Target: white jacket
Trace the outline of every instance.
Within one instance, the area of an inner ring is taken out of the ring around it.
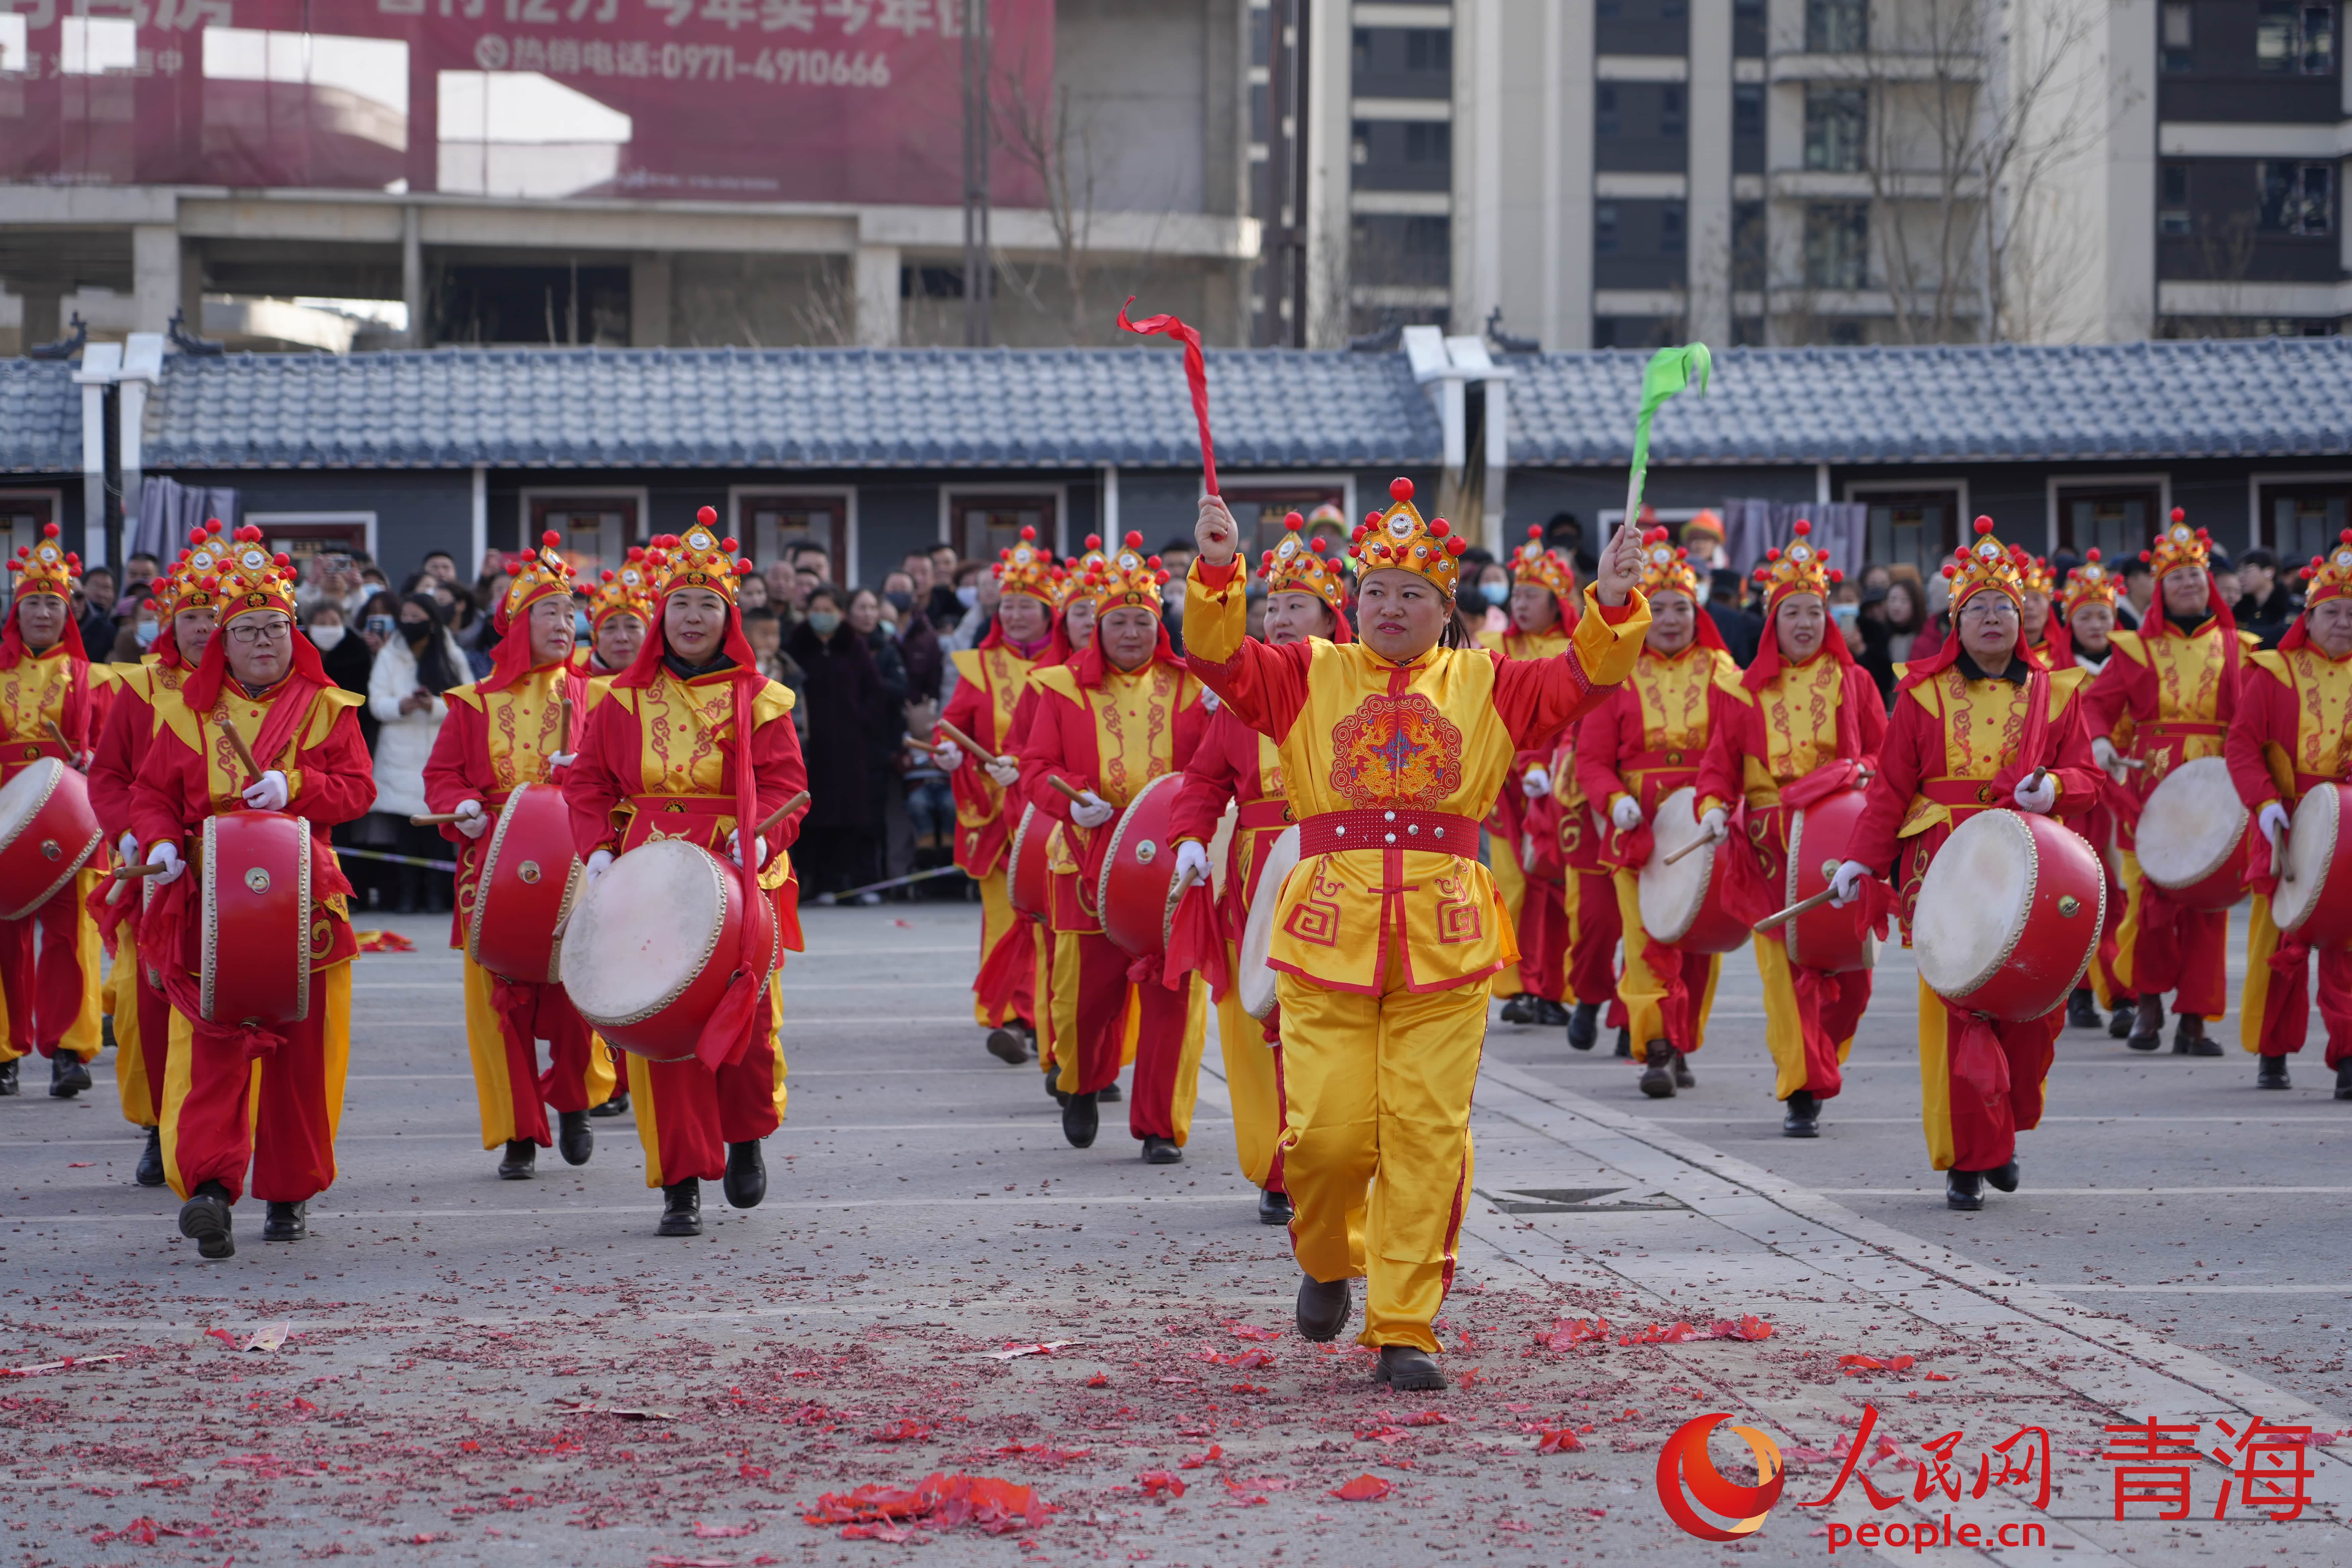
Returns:
[[[426,812],[422,774],[447,710],[446,702],[436,696],[426,709],[402,713],[401,702],[418,689],[417,664],[404,637],[394,635],[374,657],[370,678],[370,711],[380,726],[373,761],[373,773],[377,787],[373,810],[402,816]],[[441,633],[450,667],[462,676],[469,669],[462,652],[446,630]]]

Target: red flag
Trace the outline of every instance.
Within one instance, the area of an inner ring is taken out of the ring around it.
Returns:
[[[1139,322],[1129,320],[1126,307],[1134,301],[1130,295],[1119,312],[1118,323],[1122,329],[1145,335],[1166,334],[1182,343],[1184,367],[1199,426],[1206,492],[1212,496],[1219,494],[1210,429],[1205,367],[1200,333],[1171,314],[1149,317]]]

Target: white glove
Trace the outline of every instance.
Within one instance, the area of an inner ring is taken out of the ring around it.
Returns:
[[[1618,830],[1630,832],[1641,826],[1643,820],[1643,814],[1636,799],[1629,795],[1621,797],[1611,808],[1611,819]]]
[[[608,850],[599,848],[590,855],[584,864],[584,883],[592,888],[613,863],[615,857]]]
[[[1841,864],[1831,880],[1834,894],[1832,901],[1832,907],[1843,907],[1853,901],[1858,895],[1860,885],[1873,875],[1872,869],[1867,864],[1855,860],[1847,860]]]
[[[1194,882],[1206,884],[1212,880],[1211,862],[1205,847],[1197,840],[1184,840],[1178,845],[1174,875],[1180,882],[1189,879]]]
[[[2125,771],[2120,754],[2107,737],[2101,736],[2094,738],[2091,744],[2092,752],[2095,764],[2118,782],[2122,782]]]
[[[454,825],[470,839],[478,839],[492,825],[480,802],[472,798],[459,802],[456,809],[459,818]]]
[[[2021,810],[2039,815],[2047,815],[2053,810],[2057,801],[2058,791],[2055,778],[2044,772],[2038,785],[2029,780],[2019,784],[2013,794],[2016,804]]]
[[[1551,781],[1547,770],[1538,764],[1528,768],[1522,780],[1521,786],[1524,794],[1530,800],[1540,799],[1551,791]]]
[[[1020,780],[1020,768],[1017,761],[1010,757],[1000,757],[985,766],[984,770],[989,777],[1002,788],[1013,788]]]
[[[1089,829],[1099,828],[1114,819],[1118,809],[1088,790],[1078,801],[1072,803],[1070,812],[1072,819],[1082,827]]]
[[[164,866],[166,869],[153,879],[155,886],[167,886],[181,876],[184,868],[178,847],[168,842],[161,842],[150,849],[146,858],[146,864]]]
[[[1704,837],[1709,841],[1718,843],[1727,835],[1727,812],[1719,806],[1711,808],[1700,817],[1698,825]]]
[[[135,833],[126,832],[121,837],[117,846],[121,861],[125,867],[138,863],[138,840]]]
[[[768,851],[763,836],[754,836],[752,869],[756,871],[764,866]],[[729,859],[740,863],[740,828],[730,832],[729,843]]]
[[[574,763],[576,757],[576,752],[559,752],[551,754],[549,760],[551,767],[567,768]]]
[[[2269,841],[2275,855],[2282,836],[2290,828],[2291,816],[2280,803],[2273,801],[2263,805],[2259,815],[2258,823],[2261,830]]]
[[[291,796],[286,775],[280,771],[273,769],[263,773],[257,780],[242,793],[242,799],[247,806],[259,811],[278,812],[286,808]]]
[[[952,773],[962,767],[965,759],[962,750],[951,742],[940,742],[934,746],[931,755],[936,765],[945,772]]]

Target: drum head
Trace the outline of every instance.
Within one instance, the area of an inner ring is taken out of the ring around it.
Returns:
[[[2037,847],[2032,834],[2013,812],[1987,809],[1967,819],[1936,853],[1919,888],[1911,935],[1922,980],[1941,997],[1962,996],[1979,987],[2004,965],[2021,937],[2030,910],[2037,867]]]
[[[2282,931],[2291,931],[2309,919],[2326,889],[2326,876],[2335,860],[2341,825],[2341,792],[2325,783],[2311,789],[2295,810],[2290,825],[2282,878],[2272,900],[2272,917]]]
[[[583,895],[563,934],[561,960],[565,989],[583,1016],[600,1026],[639,1022],[674,1001],[702,971],[719,941],[726,921],[725,868],[714,856],[682,840],[662,840],[640,846],[615,859],[600,879]]]
[[[0,790],[0,848],[5,848],[54,792],[65,769],[57,758],[43,757],[27,765]]]
[[[81,779],[57,759],[44,757],[28,765],[0,790],[0,852],[19,848],[13,864],[24,885],[0,888],[0,920],[22,920],[58,894],[104,843],[104,836],[90,815],[84,796],[78,809],[49,811],[39,832],[40,843],[17,846],[17,840],[62,791],[81,792]]]
[[[1654,843],[1653,854],[1638,876],[1639,905],[1643,929],[1657,942],[1671,945],[1687,933],[1702,910],[1711,886],[1715,866],[1715,851],[1696,851],[1669,866],[1667,859],[1702,837],[1695,813],[1696,789],[1685,785],[1662,799],[1651,823]]]
[[[1244,1009],[1253,1018],[1263,1020],[1273,1011],[1276,1002],[1276,972],[1266,962],[1285,881],[1300,861],[1300,831],[1295,825],[1284,830],[1267,850],[1256,897],[1249,909],[1239,953],[1234,983]]]
[[[1206,848],[1212,870],[1213,890],[1221,900],[1225,891],[1231,843],[1237,826],[1238,802],[1229,802]]]
[[[2222,758],[2210,757],[2190,761],[2172,770],[2154,789],[2143,807],[2136,835],[2138,863],[2150,880],[2166,889],[2188,889],[2221,870],[2242,844],[2249,818]]]

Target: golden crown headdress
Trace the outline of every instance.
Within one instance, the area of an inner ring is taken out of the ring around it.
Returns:
[[[1950,584],[1949,608],[1955,616],[1965,602],[1978,592],[1990,590],[2000,593],[2021,609],[2022,580],[2010,550],[1993,536],[1994,522],[1989,516],[1979,516],[1973,526],[1979,537],[1975,544],[1957,547],[1953,561],[1943,567],[1943,574]]]
[[[1160,588],[1169,579],[1159,556],[1141,554],[1143,537],[1139,531],[1129,531],[1118,551],[1090,569],[1077,589],[1093,601],[1097,616],[1120,607],[1142,607],[1160,615],[1161,608]]]
[[[1700,590],[1696,570],[1690,565],[1686,550],[1672,543],[1668,530],[1660,525],[1648,530],[1643,538],[1643,563],[1640,586],[1645,596],[1662,592],[1677,592],[1690,598],[1695,605],[1704,604],[1706,596]]]
[[[1343,613],[1347,597],[1347,577],[1339,562],[1326,555],[1327,542],[1320,536],[1309,538],[1302,532],[1306,520],[1295,510],[1285,518],[1286,532],[1277,546],[1263,553],[1260,574],[1265,579],[1269,593],[1299,592],[1313,594],[1325,602],[1336,614]]]
[[[204,527],[190,531],[189,542],[151,591],[160,621],[167,623],[184,610],[218,607],[217,589],[204,586],[204,578],[215,576],[231,546],[222,533],[223,524],[215,519],[207,521]]]
[[[1793,523],[1791,542],[1784,549],[1777,546],[1766,549],[1764,563],[1756,568],[1753,578],[1765,589],[1768,608],[1794,595],[1812,594],[1826,601],[1831,586],[1843,581],[1843,572],[1830,567],[1826,553],[1811,539],[1811,526],[1809,520],[1800,519]]]
[[[1415,489],[1411,479],[1401,477],[1391,481],[1391,507],[1384,513],[1372,511],[1356,531],[1349,552],[1366,572],[1392,569],[1404,570],[1422,576],[1452,598],[1459,577],[1459,559],[1467,548],[1467,541],[1454,533],[1450,524],[1444,517],[1424,521],[1411,502]]]
[[[2158,583],[2171,571],[2186,568],[2205,569],[2210,563],[2211,542],[2208,531],[2201,528],[2191,530],[2185,521],[2185,510],[2177,507],[2171,510],[2168,526],[2157,536],[2150,548],[2141,552],[2140,560],[2148,563]]]
[[[2305,607],[2331,599],[2352,595],[2352,529],[2347,529],[2340,533],[2338,542],[2326,555],[2314,555],[2309,565],[2302,569],[2300,574],[2305,583]]]
[[[296,615],[295,588],[296,574],[288,553],[268,552],[261,529],[248,524],[236,530],[213,571],[198,579],[198,586],[215,596],[222,626],[245,614],[276,611],[293,618]]]
[[[2069,570],[2063,590],[2063,605],[2068,613],[2086,604],[2103,604],[2112,608],[2116,603],[2120,587],[2120,577],[2104,563],[2102,553],[2096,547],[2087,551],[2084,563]]]
[[[616,615],[630,615],[650,625],[655,590],[654,569],[646,548],[632,546],[620,567],[603,570],[601,581],[591,595],[589,612],[592,629]]]
[[[993,570],[1003,593],[1022,595],[1040,600],[1049,607],[1056,605],[1061,591],[1057,569],[1050,552],[1035,544],[1036,530],[1032,526],[1022,527],[1017,543],[1000,552],[1000,561]]]
[[[2046,596],[2052,595],[2056,586],[2055,575],[2047,559],[2031,555],[2020,546],[2011,546],[2011,558],[2019,572],[2021,592],[2039,593]]]
[[[1541,526],[1529,526],[1527,542],[1513,553],[1510,563],[1514,583],[1538,584],[1564,603],[1572,599],[1577,592],[1573,564],[1559,552],[1543,547]]]
[[[659,582],[659,592],[665,595],[683,588],[701,588],[715,592],[732,604],[740,577],[752,571],[750,560],[735,558],[740,543],[733,538],[720,539],[716,532],[717,514],[715,509],[707,505],[698,510],[696,521],[684,535],[666,535],[655,539],[647,558],[666,569]]]
[[[502,633],[541,599],[556,596],[570,597],[574,570],[556,553],[563,536],[551,529],[544,532],[538,551],[509,557],[505,564],[509,580],[494,616],[494,627]]]
[[[59,542],[59,526],[55,522],[44,523],[39,539],[33,544],[19,547],[9,565],[15,578],[13,600],[43,594],[69,598],[81,567],[78,553],[66,551]]]

